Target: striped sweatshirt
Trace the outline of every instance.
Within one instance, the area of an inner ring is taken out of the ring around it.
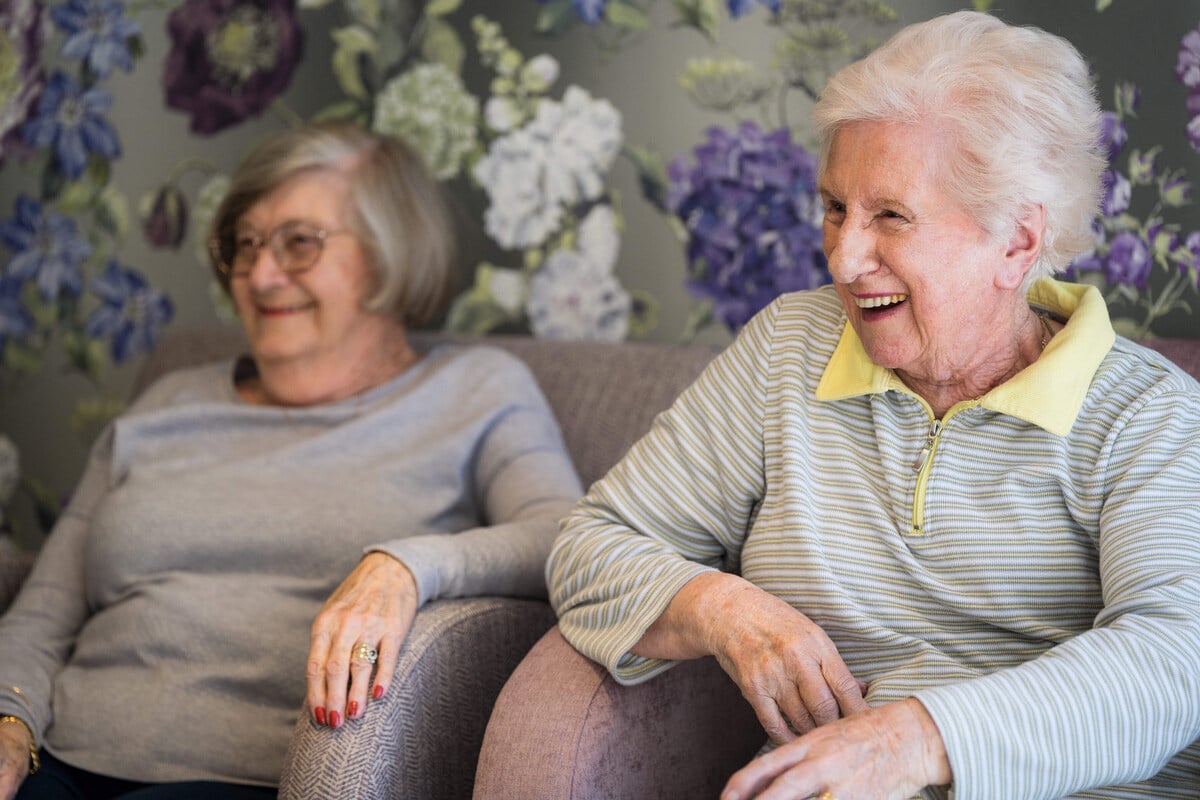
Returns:
[[[551,595],[566,639],[628,685],[649,679],[672,664],[629,652],[686,581],[707,570],[731,570],[794,606],[824,628],[875,706],[915,695],[934,717],[949,755],[957,800],[1059,798],[1200,798],[1200,385],[1166,358],[1113,334],[1104,302],[1094,288],[1042,280],[1028,300],[1070,320],[1036,362],[982,397],[955,405],[941,419],[891,371],[872,364],[831,287],[783,296],[758,315],[565,520],[546,568]]]

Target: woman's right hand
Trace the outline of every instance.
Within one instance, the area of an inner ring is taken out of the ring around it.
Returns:
[[[705,573],[689,581],[676,595],[669,606],[632,650],[640,656],[679,659],[712,654],[737,684],[771,740],[780,745],[820,725],[869,708],[863,696],[865,685],[851,674],[832,641],[818,625],[790,605],[737,576],[726,573]]]
[[[0,724],[0,800],[13,800],[20,785],[28,774],[31,744],[28,733],[22,725],[12,722]]]

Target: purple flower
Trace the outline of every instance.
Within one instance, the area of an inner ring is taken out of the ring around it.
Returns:
[[[175,183],[166,183],[153,196],[152,200],[142,216],[142,229],[145,240],[154,247],[178,249],[186,235],[188,218],[187,202],[183,193]]]
[[[1152,263],[1149,246],[1141,237],[1130,231],[1122,231],[1112,238],[1109,247],[1109,251],[1104,263],[1105,277],[1110,284],[1127,284],[1140,290],[1146,287]]]
[[[1186,101],[1186,107],[1188,111],[1192,116],[1188,123],[1186,130],[1192,148],[1200,153],[1200,90],[1196,90],[1189,95]]]
[[[1191,89],[1200,89],[1200,25],[1196,30],[1189,31],[1182,39],[1175,74],[1182,83]]]
[[[34,147],[52,147],[58,167],[65,176],[71,179],[78,178],[85,169],[90,153],[95,153],[109,159],[120,157],[121,149],[116,132],[104,116],[113,103],[111,93],[97,86],[82,92],[74,81],[63,72],[55,72],[47,82],[38,104],[38,116],[23,127],[25,142]]]
[[[818,222],[823,209],[815,193],[815,158],[800,145],[792,143],[787,128],[764,135],[754,123],[746,122],[734,134],[715,127],[707,129],[708,141],[694,149],[695,163],[689,166],[686,156],[677,157],[669,167],[668,209],[680,218],[690,233],[687,246],[688,290],[713,302],[713,316],[734,331],[781,293],[811,288],[829,281]]]
[[[1112,165],[1128,140],[1128,134],[1125,124],[1119,116],[1112,112],[1105,111],[1102,115],[1102,126],[1101,143],[1106,148],[1108,162]]]
[[[11,339],[22,340],[34,330],[34,320],[22,303],[21,292],[24,285],[23,281],[7,274],[0,274],[0,353],[2,353],[6,342]]]
[[[109,338],[112,357],[116,363],[122,363],[132,356],[152,349],[165,325],[173,316],[173,305],[165,294],[149,286],[144,278],[134,270],[122,268],[116,261],[110,261],[105,271],[90,283],[90,289],[101,301],[101,305],[91,313],[85,325],[85,334],[92,338]]]
[[[28,119],[31,108],[43,85],[44,78],[40,63],[40,57],[46,34],[42,4],[36,0],[14,0],[0,5],[0,26],[7,41],[8,54],[0,63],[0,160],[17,140],[14,131]]]
[[[1186,252],[1186,256],[1180,260],[1180,269],[1185,275],[1190,272],[1194,277],[1198,289],[1200,289],[1200,231],[1189,233],[1183,243],[1183,247]]]
[[[760,4],[765,6],[773,13],[777,13],[780,8],[782,0],[727,0],[727,7],[731,16],[736,19],[741,17],[750,12],[755,6]]]
[[[1104,193],[1101,204],[1101,214],[1106,217],[1116,217],[1128,210],[1132,195],[1132,187],[1128,179],[1121,173],[1114,170],[1107,170],[1102,175],[1102,185]]]
[[[17,255],[5,267],[5,275],[22,280],[36,279],[41,296],[49,302],[56,302],[61,291],[77,296],[82,290],[81,262],[91,254],[91,248],[79,235],[74,221],[57,213],[43,213],[41,204],[24,195],[19,195],[16,201],[14,218],[0,222],[0,240]]]
[[[64,58],[83,61],[94,75],[105,78],[116,66],[128,72],[134,67],[128,41],[140,33],[140,28],[136,22],[124,16],[124,4],[118,0],[69,0],[51,9],[50,15],[66,36],[61,51]]]
[[[172,46],[165,65],[164,78],[167,106],[190,114],[192,132],[209,135],[262,113],[276,97],[285,91],[303,51],[304,36],[295,14],[295,0],[189,0],[170,14],[168,25]]]

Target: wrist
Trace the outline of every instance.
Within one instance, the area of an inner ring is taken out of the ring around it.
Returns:
[[[28,739],[29,757],[29,763],[28,774],[31,775],[37,772],[40,767],[40,760],[35,736],[30,725],[20,718],[12,715],[0,715],[0,725],[17,725],[24,729]]]
[[[913,696],[901,702],[909,712],[915,731],[915,739],[920,742],[919,763],[921,764],[923,785],[942,786],[950,784],[953,779],[953,774],[944,742],[935,721],[921,702]]]

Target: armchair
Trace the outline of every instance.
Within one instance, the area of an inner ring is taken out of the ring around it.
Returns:
[[[496,701],[480,752],[474,791],[474,800],[688,800],[717,797],[729,776],[752,758],[767,740],[750,707],[712,657],[681,663],[643,684],[630,687],[618,685],[607,671],[574,650],[554,627],[544,635],[517,667]],[[1193,376],[1200,380],[1200,340],[1158,339],[1143,343],[1165,354]]]
[[[280,797],[289,800],[338,797],[365,800],[380,798],[470,798],[477,757],[494,701],[506,679],[527,651],[555,622],[550,606],[542,600],[483,597],[432,602],[420,611],[402,651],[392,690],[363,717],[335,730],[313,724],[309,714],[300,712],[281,778]],[[654,416],[692,381],[716,351],[710,347],[631,343],[611,344],[557,342],[514,336],[488,338],[485,342],[513,352],[530,366],[559,421],[567,447],[585,487],[602,475],[649,426]],[[164,371],[236,354],[245,347],[239,328],[205,327],[172,334],[165,338],[146,361],[132,389],[135,395]],[[0,613],[9,604],[32,563],[32,555],[0,552]],[[442,333],[417,333],[411,338],[419,350],[453,337]]]

